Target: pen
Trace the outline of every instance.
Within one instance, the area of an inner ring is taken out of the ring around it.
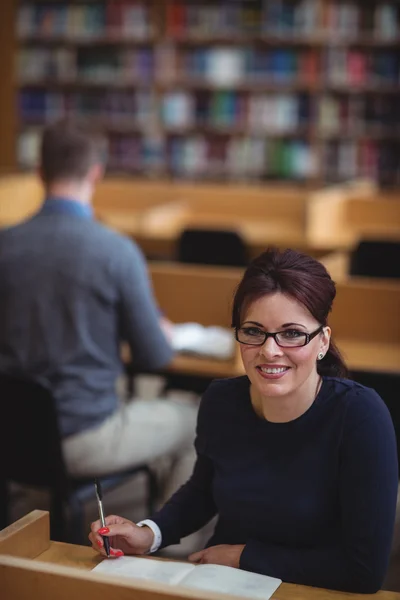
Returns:
[[[95,478],[94,482],[96,493],[98,508],[101,523],[102,527],[106,527],[102,502],[102,492],[101,485],[99,479]],[[102,536],[107,557],[110,557],[110,542],[107,536]]]

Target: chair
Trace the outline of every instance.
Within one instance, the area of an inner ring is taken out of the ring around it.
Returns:
[[[228,266],[246,266],[248,263],[248,259],[246,247],[240,235],[236,231],[207,229],[185,229],[178,240],[177,255],[178,260],[185,263],[215,265]]]
[[[9,501],[7,483],[12,481],[17,483],[50,489],[50,512],[51,534],[53,540],[82,543],[82,533],[84,529],[84,503],[95,496],[94,483],[93,478],[72,478],[67,473],[62,452],[62,448],[54,400],[51,393],[40,384],[0,374],[0,395],[2,402],[3,431],[0,437],[0,449],[2,460],[0,475],[0,530],[8,524]],[[149,514],[153,513],[157,490],[157,481],[155,475],[147,465],[140,465],[120,472],[109,474],[99,478],[104,492],[112,490],[138,473],[144,473],[147,478],[147,506]]]
[[[400,406],[399,399],[400,373],[367,372],[365,371],[353,371],[350,378],[365,386],[372,388],[378,393],[385,403],[390,413],[393,423],[397,440],[397,448],[399,468],[399,476],[400,474]]]
[[[350,261],[350,274],[358,276],[367,276],[379,278],[400,278],[400,242],[388,241],[365,240],[360,242],[357,248],[353,251]]]

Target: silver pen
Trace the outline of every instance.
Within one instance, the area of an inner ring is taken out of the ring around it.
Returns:
[[[102,502],[102,491],[100,482],[98,478],[95,478],[94,482],[98,507],[99,514],[100,520],[102,527],[106,527]],[[108,536],[102,536],[103,541],[105,550],[108,558],[110,555],[110,542]]]

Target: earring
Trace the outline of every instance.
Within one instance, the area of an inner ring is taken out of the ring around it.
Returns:
[[[322,360],[324,357],[325,356],[323,352],[319,352],[317,356],[318,361],[319,360]]]

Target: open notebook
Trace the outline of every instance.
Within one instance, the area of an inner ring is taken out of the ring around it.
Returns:
[[[175,351],[213,357],[222,360],[231,358],[233,356],[235,347],[235,340],[232,331],[228,329],[216,326],[211,326],[205,327],[198,323],[189,322],[185,323],[174,324],[172,330],[172,345]]]
[[[221,565],[193,565],[188,563],[132,557],[125,556],[117,559],[104,560],[95,567],[93,571],[110,575],[148,580],[155,582],[205,590],[213,592],[223,593],[244,598],[268,600],[281,583],[281,580],[267,576],[253,573]]]

